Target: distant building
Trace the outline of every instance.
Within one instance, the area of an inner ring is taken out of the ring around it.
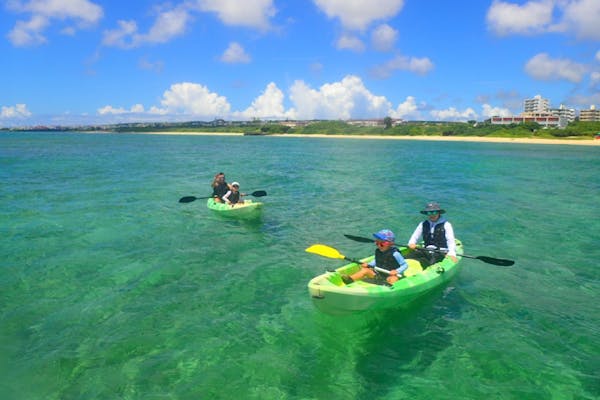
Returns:
[[[555,109],[549,109],[549,113],[556,116],[566,119],[567,123],[574,122],[576,117],[576,110],[571,108],[567,108],[563,105],[561,104],[559,108]]]
[[[591,122],[592,121],[600,121],[600,110],[596,109],[595,105],[591,105],[589,109],[585,110],[580,110],[579,119],[581,121]]]
[[[535,98],[525,100],[524,103],[523,113],[527,114],[536,113],[544,113],[548,112],[550,108],[550,104],[548,99],[542,98],[539,94],[533,97]]]
[[[523,115],[519,116],[505,117],[495,116],[491,118],[490,122],[495,125],[502,125],[519,124],[533,122],[537,123],[545,127],[557,127],[561,128],[565,127],[567,123],[566,119],[553,115],[546,113],[543,114],[524,116]]]

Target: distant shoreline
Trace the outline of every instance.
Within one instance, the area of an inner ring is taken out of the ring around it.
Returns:
[[[600,146],[600,140],[596,139],[557,139],[535,138],[512,138],[490,137],[450,136],[397,136],[375,135],[357,135],[323,134],[267,134],[260,137],[285,137],[308,138],[333,138],[356,139],[400,140],[442,141],[463,142],[478,142],[501,143],[541,144],[577,145],[590,146]],[[155,132],[131,132],[138,134],[169,135],[188,135],[211,136],[244,136],[244,133],[204,132],[196,132],[159,131]]]

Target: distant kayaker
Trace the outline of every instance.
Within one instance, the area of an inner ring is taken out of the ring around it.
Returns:
[[[365,277],[374,278],[376,274],[373,268],[375,266],[389,271],[390,273],[386,279],[387,283],[392,284],[399,280],[399,276],[403,276],[404,271],[408,268],[408,264],[399,251],[394,245],[395,235],[391,230],[383,229],[373,235],[376,240],[375,242],[377,247],[375,251],[375,257],[371,262],[361,264],[361,269],[357,272],[351,275],[342,275],[342,279],[344,283],[348,284]]]
[[[216,202],[220,202],[218,203],[224,202],[222,198],[230,189],[230,187],[225,180],[225,174],[222,172],[218,172],[220,173],[216,174],[211,185],[213,192],[212,196]]]
[[[408,247],[412,250],[406,256],[407,259],[415,259],[419,261],[423,269],[442,260],[446,256],[450,257],[454,262],[457,262],[456,253],[455,237],[452,225],[442,216],[446,211],[440,207],[437,202],[429,202],[420,213],[428,216],[428,219],[419,223],[409,240]],[[432,249],[443,249],[443,252],[426,251],[427,246],[433,246]],[[417,248],[417,242],[422,239],[424,248]]]
[[[244,193],[240,193],[239,190],[239,186],[240,186],[238,182],[233,182],[231,185],[231,189],[224,195],[222,196],[222,200],[226,203],[230,205],[239,204],[243,204],[244,202],[242,198],[241,200],[241,197],[247,195]]]

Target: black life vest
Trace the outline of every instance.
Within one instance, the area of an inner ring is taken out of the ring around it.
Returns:
[[[231,191],[230,195],[228,197],[229,201],[233,204],[237,204],[239,201],[240,197],[240,193],[238,190],[237,192]]]
[[[446,221],[443,221],[435,225],[434,231],[435,232],[431,233],[431,224],[429,220],[424,220],[422,228],[422,234],[425,247],[426,246],[433,245],[439,248],[447,248],[447,242],[445,234],[445,230],[444,226]]]
[[[376,266],[385,269],[389,271],[394,270],[400,267],[400,265],[396,259],[393,255],[395,251],[399,250],[395,247],[390,247],[387,251],[383,252],[378,248],[375,251],[375,260]]]
[[[217,186],[213,188],[213,197],[218,197],[221,199],[229,190],[229,188],[226,182],[224,182],[217,185]]]

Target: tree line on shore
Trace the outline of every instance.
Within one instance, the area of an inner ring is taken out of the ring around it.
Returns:
[[[528,123],[504,125],[494,125],[488,122],[478,122],[474,121],[462,122],[408,121],[393,126],[391,118],[387,117],[383,121],[383,125],[373,126],[360,126],[337,120],[313,121],[296,126],[289,126],[278,121],[272,121],[266,122],[257,120],[252,122],[236,123],[231,122],[218,124],[193,122],[173,123],[157,123],[123,124],[96,126],[74,127],[64,127],[20,129],[13,129],[20,131],[95,131],[118,132],[213,132],[217,133],[221,132],[242,133],[250,135],[286,134],[375,135],[398,136],[445,136],[472,137],[543,138],[558,139],[562,138],[577,139],[590,139],[600,135],[600,121],[592,122],[573,121],[565,128],[546,128],[537,123]]]

